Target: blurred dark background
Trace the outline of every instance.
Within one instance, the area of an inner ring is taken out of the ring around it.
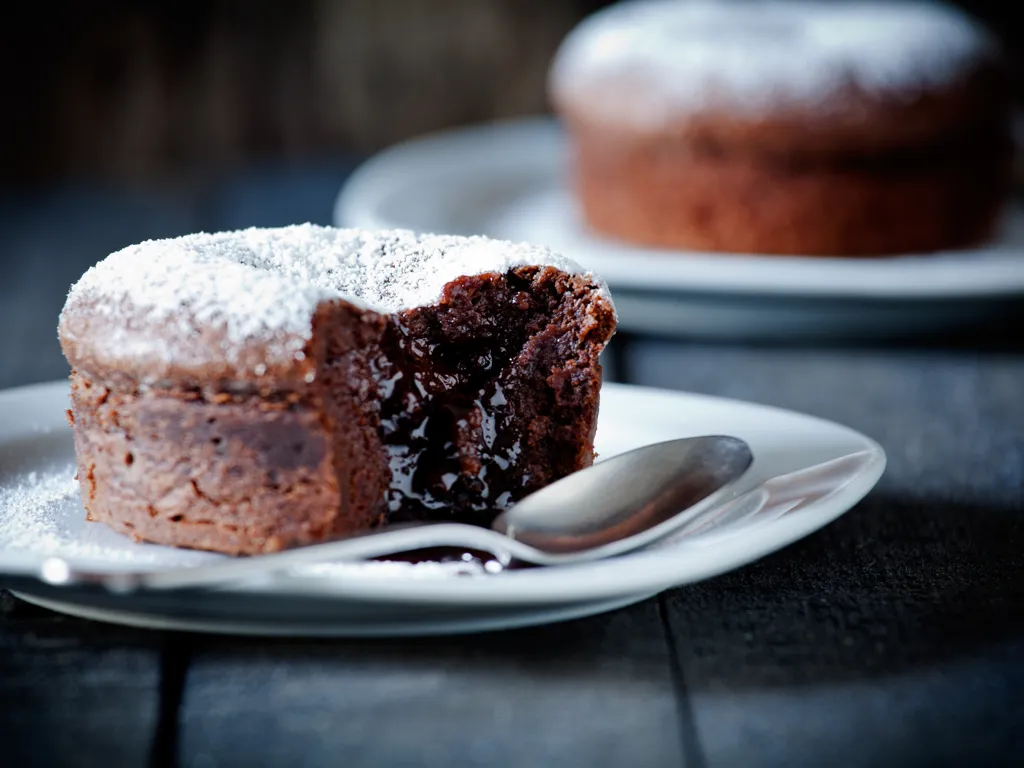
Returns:
[[[298,0],[294,2],[192,1],[170,3],[112,2],[51,2],[20,5],[18,22],[8,21],[0,32],[0,72],[6,104],[0,170],[4,185],[31,185],[82,177],[122,183],[145,183],[233,170],[260,161],[313,162],[326,155],[363,155],[407,137],[460,124],[545,111],[544,78],[549,61],[563,35],[586,14],[608,4],[599,0]],[[1014,49],[1018,48],[1020,24],[1011,22],[1017,3],[998,0],[961,3],[986,22]]]
[[[229,170],[267,159],[299,161],[329,154],[366,154],[403,138],[453,125],[544,110],[544,71],[563,34],[583,15],[602,4],[591,0],[307,0],[299,2],[39,3],[28,7],[25,23],[4,25],[0,71],[9,112],[5,123],[3,181],[9,184],[38,184],[77,176],[132,183]]]
[[[566,32],[587,14],[607,4],[598,0],[302,0],[181,2],[45,2],[23,4],[0,25],[0,67],[5,117],[0,122],[0,347],[0,387],[62,377],[67,370],[56,343],[55,325],[67,288],[89,265],[130,242],[197,231],[302,222],[330,223],[332,203],[350,170],[375,151],[406,138],[459,125],[547,111],[545,78],[552,55]],[[965,4],[1017,52],[1021,46],[1021,24],[1012,20],[1016,3],[989,0]]]

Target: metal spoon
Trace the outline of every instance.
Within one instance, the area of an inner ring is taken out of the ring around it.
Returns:
[[[497,516],[490,529],[455,523],[426,523],[392,527],[343,539],[281,552],[187,568],[113,573],[80,569],[57,557],[44,562],[37,577],[50,585],[99,585],[116,592],[148,589],[216,588],[237,580],[271,575],[282,570],[345,560],[360,560],[438,547],[489,551],[506,564],[510,558],[538,565],[559,565],[611,557],[654,543],[721,499],[750,466],[753,458],[748,445],[736,437],[704,436],[657,443],[626,452],[574,473],[534,493]]]

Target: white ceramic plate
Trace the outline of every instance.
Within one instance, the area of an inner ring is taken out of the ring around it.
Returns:
[[[257,583],[182,598],[172,593],[117,595],[46,588],[23,580],[51,556],[60,556],[77,565],[114,571],[129,568],[179,568],[209,562],[223,556],[132,542],[99,524],[87,523],[74,481],[72,434],[64,421],[68,385],[60,382],[0,392],[0,573],[16,579],[18,595],[57,610],[108,621],[164,628],[269,634],[417,634],[491,629],[560,620],[608,610],[675,586],[708,578],[751,562],[809,534],[838,517],[869,492],[883,472],[886,457],[876,442],[843,426],[783,410],[710,397],[609,384],[604,387],[598,433],[598,450],[603,457],[661,440],[711,433],[734,434],[749,442],[756,460],[732,495],[665,541],[647,550],[598,563],[487,573],[475,564],[350,563],[292,572]]]
[[[997,238],[984,247],[953,252],[872,259],[774,257],[653,250],[607,239],[586,230],[565,179],[566,151],[563,135],[554,120],[537,118],[450,131],[397,145],[368,161],[351,176],[336,201],[335,222],[341,226],[390,227],[460,234],[483,234],[506,239],[544,243],[594,270],[610,282],[620,311],[620,326],[627,330],[683,335],[759,338],[878,336],[950,329],[1005,312],[1024,296],[1024,208],[1012,207]]]

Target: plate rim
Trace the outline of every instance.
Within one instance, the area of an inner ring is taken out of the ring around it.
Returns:
[[[544,589],[552,586],[545,568],[506,572],[500,579],[488,577],[419,580],[411,579],[386,579],[330,580],[322,578],[280,577],[270,582],[275,594],[292,590],[305,595],[419,604],[504,605],[593,601],[665,589],[699,581],[754,563],[826,526],[853,508],[873,489],[883,475],[887,461],[884,449],[873,439],[849,427],[827,419],[787,409],[719,396],[608,382],[604,386],[623,397],[638,395],[665,402],[716,403],[719,407],[771,413],[788,420],[795,419],[847,437],[869,456],[868,464],[849,481],[820,500],[805,507],[800,514],[774,520],[758,537],[753,548],[747,536],[727,537],[711,547],[700,543],[681,544],[664,551],[648,550],[605,561],[560,567],[556,593]],[[0,413],[6,401],[25,396],[57,397],[69,383],[56,381],[0,391]],[[685,578],[676,569],[666,576],[666,561],[677,559],[685,552],[688,562]],[[22,553],[0,550],[0,563],[16,561]],[[267,587],[241,585],[227,590],[259,591]],[[0,420],[0,440],[8,431]],[[40,564],[44,558],[34,555],[28,559]],[[619,577],[609,584],[609,570]]]
[[[629,607],[653,597],[658,593],[646,593],[614,597],[609,599],[537,606],[510,607],[510,615],[450,618],[427,621],[412,619],[390,623],[353,622],[349,624],[331,621],[327,615],[315,624],[279,622],[246,621],[236,618],[226,618],[222,620],[176,618],[151,611],[97,607],[72,600],[62,600],[40,596],[29,589],[11,589],[15,597],[36,606],[78,618],[158,631],[177,631],[259,637],[359,638],[439,636],[468,633],[478,634],[572,621]]]
[[[928,282],[928,270],[920,271],[925,280],[897,286],[895,281],[869,285],[851,283],[849,271],[869,275],[910,263],[949,257],[968,260],[984,252],[998,253],[989,246],[937,253],[868,258],[769,256],[693,252],[692,256],[705,261],[721,261],[725,267],[711,280],[677,257],[685,252],[644,248],[593,236],[595,240],[623,250],[615,257],[598,255],[588,266],[604,278],[613,291],[654,289],[705,294],[774,298],[889,301],[906,304],[931,301],[1002,300],[1024,296],[1024,241],[1020,251],[1007,252],[1005,264],[1013,264],[1015,280],[1007,280],[1004,274],[990,276],[967,261],[952,266],[969,281]],[[524,174],[524,163],[513,163],[508,154],[494,148],[526,141],[565,142],[558,118],[542,114],[473,124],[427,133],[389,146],[363,162],[347,177],[333,205],[333,223],[338,226],[392,228],[404,226],[380,214],[382,203],[400,187],[407,187],[410,179],[426,175],[420,166],[436,166],[432,171],[437,176],[439,163],[428,156],[441,153],[457,159],[445,168],[444,175],[465,178],[505,167]],[[796,286],[777,276],[769,281],[744,279],[745,267],[764,271],[786,269],[802,272],[801,283]],[[618,257],[632,254],[647,266],[659,269],[659,283],[641,275],[645,270],[618,268],[614,262]],[[543,161],[540,150],[532,160],[538,168],[534,173],[561,176],[559,166]],[[1024,205],[1014,199],[1007,208],[1007,215],[1024,225]]]

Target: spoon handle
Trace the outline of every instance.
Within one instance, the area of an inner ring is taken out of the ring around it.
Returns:
[[[232,559],[209,565],[162,570],[100,571],[77,568],[61,558],[50,558],[42,564],[37,577],[53,586],[96,585],[115,592],[129,592],[142,589],[161,590],[219,587],[238,580],[270,577],[286,569],[294,569],[338,561],[356,561],[438,547],[452,547],[489,552],[503,565],[513,558],[536,564],[547,564],[549,557],[533,548],[488,529],[454,523],[416,524],[363,534],[340,540],[252,557]]]

